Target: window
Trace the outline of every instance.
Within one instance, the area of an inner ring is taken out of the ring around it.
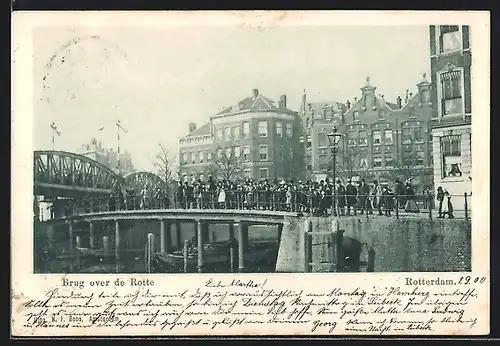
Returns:
[[[393,131],[391,129],[388,129],[384,130],[384,143],[387,145],[392,145],[393,143]]]
[[[193,152],[190,154],[191,158],[191,163],[194,164],[196,163],[195,158],[195,153]]]
[[[209,152],[207,154],[207,161],[211,161],[212,159],[212,154],[213,153]]]
[[[354,111],[353,114],[353,122],[360,122],[359,112],[358,111]]]
[[[259,171],[259,179],[267,179],[268,177],[268,169],[266,168],[260,168]]]
[[[235,146],[234,149],[234,156],[237,158],[241,157],[240,156],[240,148],[239,146]]]
[[[246,160],[246,162],[250,161],[250,148],[247,146],[246,145],[243,149],[243,158],[245,162]]]
[[[223,138],[223,128],[219,127],[221,128],[217,128],[216,133],[216,139],[218,140],[222,140]]]
[[[368,134],[366,130],[363,130],[359,131],[359,145],[362,146],[367,146],[368,144],[368,137],[367,139]]]
[[[425,152],[423,151],[416,151],[416,164],[419,165],[424,165]]]
[[[312,146],[312,140],[310,135],[308,135],[307,138],[307,148],[311,148]]]
[[[424,140],[423,132],[423,128],[420,126],[416,125],[414,128],[414,136],[415,142],[423,142]]]
[[[377,156],[373,158],[373,166],[374,168],[381,167],[382,167],[382,158]]]
[[[283,127],[282,129],[283,123],[281,122],[276,122],[276,135],[280,137],[282,137],[283,131]]]
[[[248,122],[243,122],[243,136],[241,137],[245,138],[249,138],[250,136],[250,123]]]
[[[328,138],[326,132],[319,132],[318,135],[318,147],[327,147],[329,143]]]
[[[461,145],[461,135],[449,135],[447,136],[441,137],[441,148],[443,159],[443,177],[462,177],[462,168]]]
[[[224,131],[225,140],[227,141],[231,140],[231,127],[229,126],[225,126]]]
[[[381,145],[382,143],[381,132],[380,130],[376,130],[372,132],[373,138],[373,145]]]
[[[409,127],[410,126],[404,125],[402,129],[402,143],[405,144],[410,144],[412,143],[411,132],[412,129]]]
[[[258,126],[258,132],[260,137],[267,137],[268,133],[267,128],[267,121],[259,121]]]
[[[252,178],[251,174],[250,173],[250,169],[244,169],[243,174],[244,178]]]
[[[309,128],[310,126],[310,118],[306,118],[306,128]]]
[[[357,133],[355,132],[348,132],[347,135],[347,146],[352,147],[356,146],[357,144]]]
[[[240,135],[240,129],[239,125],[234,125],[232,128],[232,137],[235,139],[239,139]]]
[[[445,25],[440,27],[439,43],[440,53],[444,53],[461,49],[461,37],[459,27],[458,25]]]
[[[222,148],[221,150],[220,148],[216,150],[216,154],[218,159],[221,159],[222,157]]]
[[[286,132],[288,137],[292,137],[293,134],[293,130],[292,123],[287,123],[286,126]]]
[[[201,151],[198,152],[199,163],[203,163],[204,157],[203,152]]]
[[[225,151],[225,155],[227,159],[230,159],[232,156],[232,149],[230,148],[226,148]]]
[[[385,167],[392,167],[393,165],[393,157],[391,153],[386,153],[384,159],[384,163]]]
[[[268,157],[268,149],[267,145],[260,145],[259,148],[259,157],[260,161],[267,161]]]
[[[462,74],[460,70],[454,70],[446,72],[440,74],[441,90],[441,114],[444,115],[454,114],[458,114],[462,113]]]
[[[368,168],[368,160],[366,156],[361,156],[360,159],[360,168],[363,169]]]
[[[187,153],[183,153],[182,158],[183,158],[182,161],[183,164],[186,165],[188,160],[188,156]]]

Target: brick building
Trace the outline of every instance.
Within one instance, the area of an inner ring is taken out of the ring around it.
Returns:
[[[332,157],[327,136],[335,125],[342,137],[339,143],[336,165],[337,176],[345,181],[349,176],[355,180],[364,178],[370,181],[375,179],[392,185],[396,179],[405,180],[410,179],[420,193],[423,188],[432,188],[432,149],[430,137],[430,129],[432,114],[430,95],[431,83],[425,79],[425,74],[424,79],[418,84],[416,93],[407,92],[404,100],[399,96],[396,103],[387,102],[382,95],[376,93],[376,87],[371,85],[368,77],[366,85],[362,87],[360,97],[345,103],[331,102],[320,104],[308,103],[304,94],[300,113],[305,133],[303,140],[306,152],[305,156],[309,175],[318,179],[332,176]]]
[[[93,138],[89,144],[85,144],[77,149],[77,153],[88,157],[106,166],[116,172],[118,172],[118,153],[112,149],[104,148],[101,142]],[[120,174],[125,175],[129,173],[135,172],[135,168],[132,161],[132,158],[129,152],[125,151],[126,152],[120,153]]]
[[[179,140],[180,173],[184,180],[203,179],[210,175],[225,179],[250,178],[259,180],[281,178],[289,179],[298,176],[303,168],[303,156],[300,149],[299,141],[300,121],[296,111],[288,110],[286,96],[282,95],[276,107],[275,102],[264,96],[255,88],[251,96],[239,101],[236,106],[227,107],[211,118],[208,122],[198,129],[191,123],[189,134]]]
[[[471,66],[472,60],[468,26],[451,25],[429,26],[432,91],[431,98],[433,107],[432,130],[434,161],[434,182],[436,187],[440,186],[447,190],[451,195],[461,195],[472,192],[471,174],[472,170],[471,145]],[[458,206],[463,205],[463,198],[457,197],[453,202]]]

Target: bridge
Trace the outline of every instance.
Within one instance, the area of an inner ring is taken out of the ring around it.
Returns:
[[[66,151],[40,150],[34,152],[34,195],[42,195],[48,200],[58,197],[69,197],[77,200],[87,196],[108,196],[113,193],[117,193],[123,190],[130,189],[140,190],[146,185],[154,189],[166,187],[166,182],[158,176],[152,173],[144,171],[131,173],[124,176],[121,176],[105,165],[86,156]]]

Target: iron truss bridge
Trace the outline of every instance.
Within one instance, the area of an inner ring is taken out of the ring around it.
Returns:
[[[95,195],[110,194],[118,188],[121,178],[112,170],[106,166],[92,159],[85,156],[69,152],[61,151],[34,151],[34,195],[42,195],[46,198],[61,197],[71,197],[73,198],[88,195]]]

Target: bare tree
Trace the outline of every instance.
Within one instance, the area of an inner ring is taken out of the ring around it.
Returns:
[[[175,179],[178,178],[178,167],[175,166],[175,156],[172,155],[168,149],[161,144],[159,144],[160,149],[156,156],[156,161],[154,165],[157,170],[158,175],[167,183],[167,186],[170,186]]]
[[[240,176],[241,172],[242,165],[242,161],[240,155],[240,148],[236,142],[231,140],[229,145],[224,147],[219,145],[216,149],[214,155],[214,164],[208,169],[212,174],[223,180],[231,180]]]
[[[344,149],[340,148],[339,149],[336,154],[336,177],[341,179],[346,184],[347,179],[351,178],[356,175],[363,177],[365,176],[368,169],[368,167],[360,167],[362,153],[359,147],[349,146]],[[333,171],[333,154],[329,164],[329,171]]]
[[[403,182],[411,179],[421,174],[423,168],[423,164],[421,160],[416,151],[412,150],[403,152],[402,160],[398,158],[394,163],[394,167],[391,171],[391,175],[394,180],[398,179]]]
[[[304,172],[299,169],[299,165],[298,163],[302,158],[297,155],[293,150],[293,147],[282,143],[279,147],[279,151],[275,160],[275,165],[278,170],[278,177],[286,180],[293,179],[297,179],[302,176]],[[304,165],[301,166],[304,167]]]

